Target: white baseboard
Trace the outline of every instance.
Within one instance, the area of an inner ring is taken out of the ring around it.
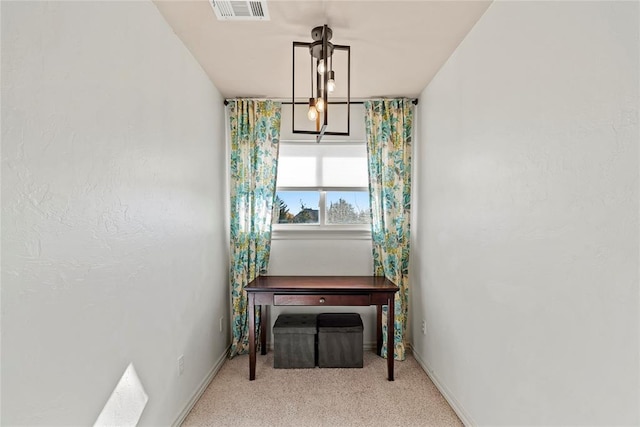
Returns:
[[[447,388],[438,378],[435,373],[421,356],[421,355],[412,348],[412,353],[415,359],[419,364],[449,404],[465,426],[468,427],[477,426],[473,419]]]
[[[230,350],[230,345],[216,362],[212,368],[200,384],[172,425],[172,427],[179,427],[184,421],[191,410],[202,395],[220,369],[226,360]]]

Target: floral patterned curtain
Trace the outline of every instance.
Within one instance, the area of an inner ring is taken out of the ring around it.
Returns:
[[[385,276],[400,288],[395,297],[395,321],[394,358],[398,360],[405,360],[405,335],[407,323],[409,290],[408,275],[410,239],[411,169],[413,104],[410,99],[384,99],[364,102],[367,143],[370,201],[371,205],[374,275]],[[387,358],[387,309],[386,305],[383,309],[383,337],[382,356]]]
[[[239,99],[230,102],[230,122],[231,144],[230,167],[230,257],[230,277],[232,297],[232,336],[231,356],[249,352],[248,303],[245,286],[256,277],[266,273],[269,260],[271,237],[272,211],[275,194],[281,111],[281,104],[277,102]],[[256,331],[259,331],[260,318],[256,312]]]

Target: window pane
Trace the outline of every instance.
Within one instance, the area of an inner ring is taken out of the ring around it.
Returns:
[[[327,219],[327,224],[370,224],[370,212],[369,195],[367,191],[330,191],[326,193]]]
[[[281,143],[279,149],[277,187],[368,187],[368,181],[366,144],[362,143],[329,144],[325,145],[319,144],[306,144],[298,145],[291,143]]]
[[[286,154],[286,150],[281,148],[281,153],[279,154],[277,178],[277,187],[315,187],[319,181],[317,174],[317,159],[308,153],[299,153],[303,150],[294,150],[298,152],[288,153],[291,155],[283,155],[282,150]]]
[[[319,224],[319,191],[277,191],[274,207],[273,223],[288,223],[311,224]]]
[[[325,150],[322,154],[322,185],[329,187],[368,187],[368,171],[366,145],[361,143],[360,145],[330,146],[321,146]]]

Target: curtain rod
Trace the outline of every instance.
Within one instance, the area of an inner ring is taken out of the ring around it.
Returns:
[[[333,105],[345,105],[348,103],[345,101],[330,101],[326,104]],[[351,104],[358,105],[364,104],[364,101],[353,101],[349,103]],[[298,101],[300,102],[295,102],[296,105],[308,105],[308,102],[302,101]],[[281,104],[287,105],[291,105],[293,103],[290,101],[281,101]],[[412,100],[413,105],[418,105],[418,98]],[[226,106],[230,103],[229,102],[226,98],[224,101],[224,105]]]

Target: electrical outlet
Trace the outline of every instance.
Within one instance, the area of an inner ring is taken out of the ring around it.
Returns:
[[[223,328],[224,316],[219,318],[219,332],[223,332]]]
[[[179,375],[182,375],[184,371],[184,357],[182,354],[178,359],[178,367]]]
[[[421,331],[422,330],[423,335],[426,335],[426,321],[424,318],[422,321]]]

